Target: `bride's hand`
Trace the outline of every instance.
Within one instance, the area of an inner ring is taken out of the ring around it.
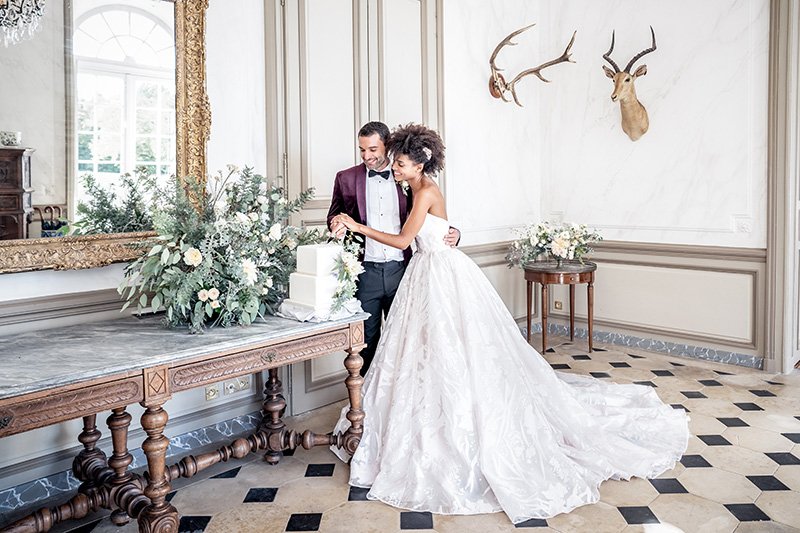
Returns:
[[[342,224],[348,229],[352,231],[357,231],[358,222],[357,224],[349,215],[345,214],[339,214],[332,220],[336,223]]]

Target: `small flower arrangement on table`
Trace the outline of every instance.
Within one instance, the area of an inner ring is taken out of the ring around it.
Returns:
[[[584,224],[566,223],[559,224],[548,222],[540,222],[535,224],[531,224],[517,231],[519,238],[513,241],[506,257],[509,267],[516,267],[523,268],[525,264],[535,261],[541,255],[546,254],[557,262],[559,267],[564,260],[576,260],[583,263],[583,257],[592,251],[591,244],[602,240],[602,236],[595,230],[588,227]]]
[[[303,230],[288,224],[288,218],[313,197],[313,189],[302,192],[295,200],[288,200],[282,187],[247,168],[241,170],[229,164],[227,175],[220,173],[208,181],[208,187],[175,179],[166,190],[160,190],[152,197],[160,199],[154,210],[153,218],[158,237],[147,253],[126,268],[124,280],[117,290],[126,300],[123,310],[134,303],[140,311],[149,305],[153,311],[165,308],[165,324],[171,327],[186,325],[193,334],[211,326],[249,325],[260,316],[275,313],[282,300],[287,296],[289,274],[296,269],[296,249],[298,245],[320,242],[323,238],[320,232]]]
[[[363,242],[363,238],[356,234],[348,231],[342,242],[343,250],[335,262],[334,273],[336,274],[338,283],[331,308],[331,313],[335,313],[344,308],[346,304],[354,299],[357,289],[357,280],[359,275],[364,272],[363,264],[358,260],[359,252]]]

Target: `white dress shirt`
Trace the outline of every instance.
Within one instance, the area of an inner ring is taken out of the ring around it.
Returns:
[[[379,176],[370,176],[367,169],[366,198],[367,226],[379,231],[391,234],[399,234],[401,229],[399,210],[399,202],[397,194],[396,183],[392,175],[387,180]],[[375,262],[404,261],[403,251],[383,244],[370,238],[365,238],[365,261]],[[384,170],[389,170],[388,165]]]

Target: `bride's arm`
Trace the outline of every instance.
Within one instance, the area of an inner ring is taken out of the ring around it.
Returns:
[[[400,234],[390,234],[376,230],[364,224],[356,223],[353,219],[346,215],[339,215],[341,222],[349,229],[388,246],[403,250],[409,246],[420,230],[424,222],[427,213],[433,202],[434,196],[426,191],[421,191],[415,195],[412,210],[401,230]]]

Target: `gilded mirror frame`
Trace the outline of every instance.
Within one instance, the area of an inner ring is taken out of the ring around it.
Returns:
[[[175,78],[176,102],[176,146],[177,176],[202,178],[206,177],[206,146],[210,131],[210,111],[205,82],[205,16],[208,6],[208,0],[169,0],[174,2],[175,47],[176,51]],[[155,232],[126,233],[0,241],[0,274],[50,269],[59,270],[96,268],[115,263],[136,260],[144,251],[132,245],[155,236]]]

